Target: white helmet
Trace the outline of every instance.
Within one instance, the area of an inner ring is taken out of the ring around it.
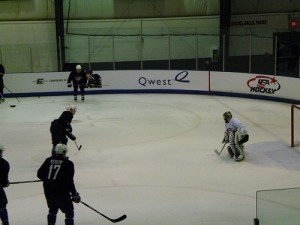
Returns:
[[[72,105],[68,105],[66,109],[68,111],[70,111],[74,116],[77,110],[76,106]]]
[[[82,69],[81,65],[77,65],[76,68],[76,70],[81,70]]]
[[[68,150],[66,145],[64,144],[57,144],[55,147],[55,153],[59,155],[66,155],[66,154]]]

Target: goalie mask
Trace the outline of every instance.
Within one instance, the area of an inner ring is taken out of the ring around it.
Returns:
[[[232,117],[232,115],[230,111],[228,111],[223,114],[223,118],[225,122],[225,123],[229,123]]]

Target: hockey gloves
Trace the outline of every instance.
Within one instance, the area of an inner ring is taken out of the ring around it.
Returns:
[[[76,203],[79,203],[81,200],[81,198],[78,192],[76,192],[76,193],[71,195],[71,200]]]
[[[69,88],[73,86],[72,85],[71,83],[67,83],[67,87]]]
[[[76,140],[76,136],[71,133],[68,133],[67,136],[73,141],[75,141]]]

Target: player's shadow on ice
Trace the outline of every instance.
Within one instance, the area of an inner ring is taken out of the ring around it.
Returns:
[[[291,170],[300,170],[300,151],[295,148],[293,148],[282,142],[265,142],[257,144],[248,145],[246,158],[247,162],[260,165],[260,166],[277,167],[282,167]]]

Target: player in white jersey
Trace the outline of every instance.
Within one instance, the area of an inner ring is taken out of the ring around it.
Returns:
[[[232,112],[228,111],[223,114],[223,118],[225,122],[225,131],[223,141],[223,143],[229,143],[229,146],[227,147],[229,155],[237,161],[242,161],[245,157],[244,150],[244,146],[243,144],[249,140],[249,136],[247,131],[246,126],[237,119],[232,117]]]

